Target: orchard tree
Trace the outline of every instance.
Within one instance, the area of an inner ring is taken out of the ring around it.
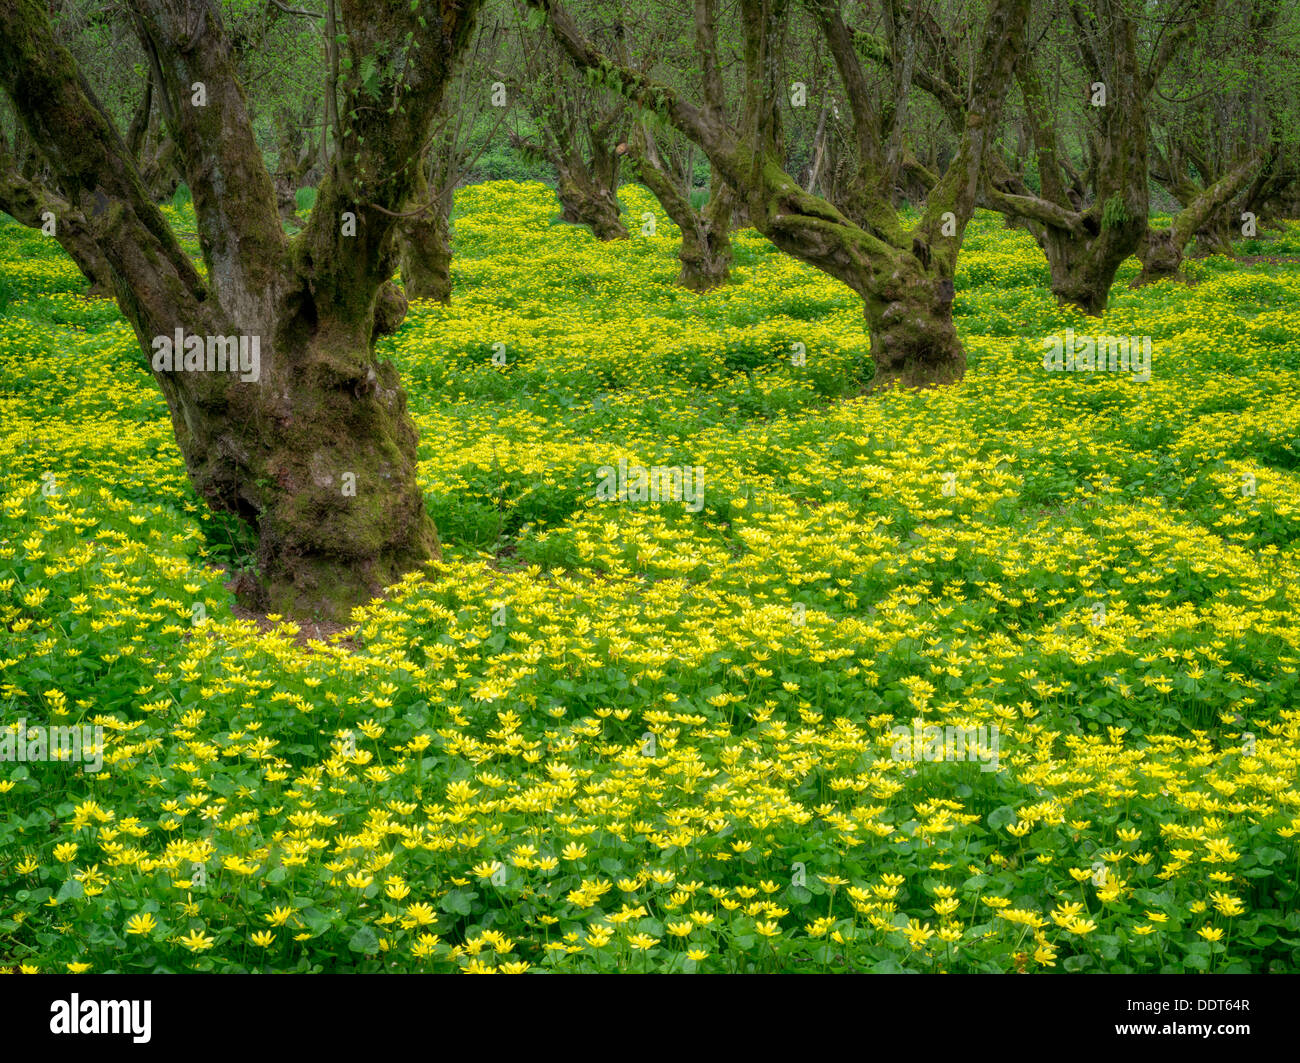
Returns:
[[[694,152],[683,148],[680,139],[667,130],[655,130],[647,120],[635,123],[626,146],[634,175],[650,190],[665,212],[682,232],[678,255],[680,268],[676,283],[694,292],[706,292],[729,281],[732,256],[730,233],[735,194],[724,182],[714,182],[709,199],[699,208],[692,203],[694,187]]]
[[[1049,265],[1051,290],[1060,302],[1096,316],[1104,311],[1118,266],[1137,250],[1148,228],[1148,101],[1166,67],[1193,28],[1200,8],[1213,0],[1157,0],[1141,6],[1136,0],[1060,0],[1037,11],[1030,34],[1037,43],[1020,56],[1014,70],[1022,107],[1014,122],[1020,133],[1016,154],[995,150],[988,155],[978,204],[1004,214],[1011,225],[1028,229],[1042,249]],[[967,106],[960,89],[959,42],[927,19],[916,75],[917,83],[939,103],[957,129],[965,119]],[[894,52],[883,41],[869,40],[863,44],[872,57],[885,64],[896,63]],[[909,168],[932,186],[939,178],[913,162]]]
[[[1287,157],[1294,157],[1296,109],[1294,63],[1297,28],[1295,13],[1285,14],[1278,0],[1232,0],[1207,13],[1170,71],[1176,89],[1172,94],[1156,93],[1152,107],[1151,176],[1175,198],[1179,207],[1168,228],[1149,229],[1138,252],[1143,268],[1136,285],[1179,276],[1187,246],[1195,237],[1200,252],[1233,255],[1232,238],[1257,226],[1258,193],[1285,171]]]
[[[547,35],[537,36],[524,18],[518,20],[521,59],[517,77],[512,80],[510,91],[522,98],[532,129],[513,128],[509,135],[511,145],[529,161],[548,164],[555,172],[562,221],[588,227],[599,240],[627,239],[629,234],[621,219],[617,192],[629,120],[627,103],[616,93],[592,84],[592,80],[576,74],[559,47]],[[622,36],[621,26],[615,26],[615,35]]]
[[[730,234],[737,205],[735,193],[723,180],[711,180],[707,200],[699,207],[694,203],[697,145],[651,113],[642,113],[634,122],[626,144],[620,147],[627,152],[631,174],[647,187],[680,231],[678,284],[692,291],[705,292],[729,281],[732,252]],[[650,20],[642,11],[643,26],[639,27],[636,69],[643,74],[656,74],[657,59],[684,51],[689,60],[689,47],[675,19]],[[692,29],[697,53],[718,56],[717,26],[713,22],[697,20]],[[727,94],[720,68],[714,64],[706,72],[708,96],[724,107]],[[627,39],[632,34],[624,23],[618,58],[623,65],[634,65]],[[671,78],[673,69],[664,71]]]
[[[431,127],[428,143],[398,234],[402,284],[408,298],[428,298],[447,304],[451,301],[452,213],[455,190],[466,180],[495,137],[509,111],[508,101],[500,91],[505,85],[489,76],[503,37],[502,19],[498,13],[489,21],[486,7],[472,43]]]
[[[178,149],[193,198],[206,277],[199,274],[143,186],[137,164],[67,48],[56,39],[42,0],[0,0],[0,85],[108,264],[117,301],[154,368],[192,484],[211,507],[243,518],[257,533],[259,576],[244,589],[251,602],[293,614],[341,617],[400,575],[440,555],[438,540],[416,481],[417,435],[395,367],[374,355],[376,329],[394,325],[395,228],[414,185],[429,125],[473,26],[480,0],[325,0],[326,33],[337,43],[327,98],[337,142],[306,229],[290,241],[281,224],[270,174],[254,136],[245,94],[217,0],[125,0],[155,82],[155,93]],[[260,351],[260,366],[224,372],[220,364],[239,348]]]
[[[739,0],[745,73],[743,106],[739,120],[730,120],[716,92],[718,57],[705,43],[697,57],[702,76],[699,94],[687,94],[634,70],[599,51],[558,0],[528,0],[547,15],[551,31],[575,63],[694,141],[745,205],[750,222],[783,251],[843,281],[863,298],[877,387],[938,385],[954,382],[965,373],[965,354],[952,321],[953,277],[962,235],[973,211],[984,153],[996,127],[1013,67],[1024,46],[1029,0],[991,0],[969,72],[960,150],[931,192],[924,212],[914,228],[905,228],[892,202],[902,157],[892,130],[873,103],[862,62],[836,0],[806,0],[835,64],[852,117],[857,150],[851,187],[842,208],[804,190],[784,168],[781,102],[791,87],[781,81],[779,52],[790,7],[788,0]],[[693,0],[698,42],[716,39],[716,0]]]

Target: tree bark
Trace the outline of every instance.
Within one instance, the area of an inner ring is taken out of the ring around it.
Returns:
[[[171,133],[181,150],[194,203],[208,280],[202,279],[142,186],[134,161],[103,110],[89,97],[72,57],[55,39],[38,0],[0,0],[0,82],[111,266],[117,300],[151,362],[194,488],[210,506],[247,520],[258,536],[258,576],[244,585],[247,604],[296,615],[346,619],[350,611],[407,571],[439,555],[439,545],[415,478],[418,437],[394,365],[374,358],[373,339],[394,299],[394,224],[414,180],[425,131],[478,9],[474,0],[453,8],[427,2],[377,9],[361,0],[340,0],[340,12],[352,66],[341,87],[350,104],[341,149],[322,185],[307,228],[291,244],[280,223],[272,183],[255,141],[216,0],[130,0]],[[158,361],[179,328],[183,338],[201,337],[205,363],[231,339],[261,352],[257,372],[206,371],[207,365],[173,369]],[[370,107],[357,73],[363,59],[406,39],[419,40],[404,66],[381,69],[380,94],[401,104],[391,110]],[[206,106],[193,103],[195,84],[205,86]]]
[[[639,125],[629,139],[629,154],[640,178],[681,231],[681,243],[678,254],[680,269],[677,284],[695,292],[704,292],[725,284],[730,278],[731,248],[729,233],[734,195],[724,182],[715,183],[716,192],[702,210],[695,210],[690,201],[690,173],[675,173],[662,157],[651,133]]]
[[[561,217],[567,223],[587,226],[600,241],[629,238],[629,234],[621,219],[619,207],[614,189],[596,182],[584,167],[562,162],[557,168],[557,191],[561,206]]]
[[[1148,230],[1139,249],[1142,270],[1131,286],[1138,287],[1161,280],[1176,278],[1181,271],[1185,250],[1192,237],[1217,223],[1228,225],[1224,209],[1251,180],[1268,159],[1265,155],[1258,154],[1241,161],[1212,185],[1197,192],[1174,218],[1169,229]],[[1231,242],[1229,237],[1227,253],[1231,254]]]
[[[413,203],[428,208],[404,222],[399,235],[401,275],[407,298],[432,299],[448,305],[451,300],[451,276],[450,271],[452,256],[450,215],[452,204],[452,188],[445,185],[436,191],[431,189],[422,165],[412,195]]]
[[[885,178],[886,148],[851,33],[843,23],[836,0],[808,0],[837,66],[854,118],[860,160],[852,206],[843,210],[803,190],[779,165],[784,157],[779,103],[784,93],[781,66],[773,49],[788,13],[785,0],[741,0],[745,42],[745,102],[739,125],[730,124],[706,90],[702,105],[693,105],[675,90],[601,54],[583,34],[558,0],[527,0],[546,12],[552,32],[576,64],[614,82],[631,101],[660,115],[704,150],[716,170],[739,194],[754,225],[780,249],[845,282],[863,297],[876,372],[874,388],[947,384],[964,375],[965,355],[952,322],[953,276],[962,233],[973,211],[983,157],[997,123],[1015,60],[1023,48],[1028,7],[1026,0],[995,0],[990,6],[972,77],[958,154],[933,191],[923,216],[913,231],[905,231],[891,201],[893,185]],[[696,0],[696,27],[716,24],[714,0]],[[701,58],[704,74],[718,66],[706,47]]]
[[[111,296],[113,291],[111,267],[93,238],[82,214],[65,199],[24,177],[19,171],[15,159],[8,153],[0,138],[0,210],[8,214],[21,224],[36,229],[44,229],[48,215],[54,226],[53,237],[74,261],[89,284],[88,294],[97,297]]]

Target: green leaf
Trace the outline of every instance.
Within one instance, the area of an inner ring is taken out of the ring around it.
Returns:
[[[55,896],[56,901],[62,902],[71,898],[78,898],[84,896],[84,889],[81,882],[74,879],[68,879],[62,885]]]
[[[465,889],[458,889],[450,892],[442,898],[440,906],[445,912],[467,916],[472,912],[473,892]]]
[[[369,926],[362,926],[354,934],[348,942],[348,946],[351,951],[370,954],[377,953],[379,948],[379,939],[373,928]]]

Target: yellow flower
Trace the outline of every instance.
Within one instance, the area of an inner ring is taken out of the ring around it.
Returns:
[[[149,913],[139,913],[128,918],[125,927],[126,933],[133,935],[146,935],[152,932],[158,926],[155,917]]]
[[[426,903],[414,903],[407,907],[405,916],[402,920],[402,925],[408,929],[415,926],[430,925],[436,921],[436,913],[432,906]]]
[[[658,944],[660,940],[643,933],[640,933],[630,936],[626,939],[631,947],[638,950],[647,950]]]
[[[936,933],[931,928],[929,923],[922,924],[917,919],[911,919],[908,926],[902,929],[904,936],[908,938],[914,949],[918,949]]]
[[[561,854],[565,860],[574,861],[587,857],[588,851],[585,845],[578,843],[569,843],[563,849]]]
[[[204,934],[198,930],[194,930],[187,935],[180,937],[178,941],[194,952],[200,952],[211,948],[215,943],[215,938]]]
[[[54,856],[57,861],[64,863],[70,863],[75,857],[78,850],[78,845],[74,842],[67,842],[56,845],[54,852]]]
[[[471,873],[476,877],[482,879],[487,879],[494,875],[504,866],[500,861],[493,860],[479,863],[473,868]]]
[[[1218,942],[1223,936],[1225,931],[1221,928],[1209,927],[1203,927],[1197,930],[1197,934],[1209,942]]]
[[[276,935],[272,932],[267,930],[253,932],[250,936],[252,943],[263,948],[267,948],[274,942]]]
[[[1242,914],[1245,910],[1244,903],[1239,899],[1220,892],[1211,892],[1211,898],[1214,906],[1219,913],[1229,917]]]

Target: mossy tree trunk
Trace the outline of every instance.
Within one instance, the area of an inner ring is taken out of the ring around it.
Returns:
[[[529,157],[547,162],[555,169],[562,221],[588,227],[600,241],[627,239],[629,234],[620,217],[620,207],[616,195],[619,172],[619,157],[611,123],[592,123],[587,138],[590,143],[585,153],[576,132],[564,121],[557,121],[555,125],[542,127],[541,139],[531,140],[516,134],[511,135],[512,145]]]
[[[1268,161],[1267,154],[1258,153],[1241,160],[1225,174],[1208,187],[1197,188],[1189,181],[1179,197],[1184,207],[1177,213],[1168,229],[1147,231],[1139,248],[1142,271],[1132,284],[1137,287],[1165,279],[1175,278],[1180,274],[1187,245],[1195,235],[1211,227],[1231,232],[1231,218],[1227,212],[1228,206]],[[1231,238],[1225,234],[1228,247],[1227,254],[1231,254]]]
[[[606,241],[628,238],[629,234],[620,217],[620,210],[616,195],[616,185],[604,180],[579,157],[569,156],[556,164],[557,172],[557,192],[561,207],[561,217],[565,222],[588,227],[599,240]]]
[[[404,218],[397,231],[403,285],[409,298],[431,299],[447,304],[451,302],[452,218],[455,192],[465,181],[503,124],[509,109],[500,107],[495,122],[486,121],[487,108],[474,82],[483,66],[491,64],[501,41],[500,22],[479,24],[468,57],[462,64],[455,83],[447,89],[441,109],[434,121],[430,145],[412,187]]]
[[[111,266],[93,238],[83,215],[61,196],[20,174],[15,158],[9,153],[0,136],[0,209],[25,226],[37,229],[46,229],[48,220],[54,225],[53,237],[74,261],[89,284],[88,294],[95,296],[109,296],[113,292]]]
[[[735,195],[723,181],[714,181],[714,193],[702,208],[697,209],[689,202],[693,179],[687,159],[680,155],[666,159],[657,144],[654,135],[640,123],[628,139],[628,154],[640,179],[654,195],[664,211],[682,232],[678,256],[681,268],[676,283],[692,291],[705,292],[729,281],[732,253],[729,232]]]
[[[389,281],[395,270],[394,224],[413,184],[428,123],[477,10],[472,0],[453,8],[428,2],[377,9],[363,0],[340,0],[338,8],[352,70],[407,38],[420,42],[401,70],[380,65],[381,93],[402,103],[391,112],[361,105],[364,91],[354,72],[341,79],[342,114],[351,115],[306,229],[291,242],[280,224],[272,183],[255,140],[216,0],[133,0],[130,5],[169,127],[185,160],[208,277],[201,278],[142,185],[136,164],[104,111],[90,98],[72,57],[55,39],[43,7],[35,0],[0,0],[0,84],[112,267],[116,298],[152,362],[162,339],[176,334],[259,343],[257,373],[155,369],[190,479],[208,505],[246,520],[258,535],[258,576],[244,586],[251,604],[298,615],[340,618],[403,573],[439,555],[438,541],[415,479],[417,437],[395,367],[374,357],[376,328],[392,328],[404,302]],[[205,86],[205,104],[195,104],[194,84]]]
[[[434,299],[447,305],[451,299],[451,214],[454,186],[446,180],[432,188],[425,172],[425,167],[421,165],[412,194],[412,200],[418,213],[404,222],[399,233],[399,256],[403,285],[408,298]]]
[[[1138,57],[1138,26],[1123,0],[1097,0],[1095,20],[1074,19],[1073,29],[1080,62],[1103,88],[1105,102],[1095,107],[1096,88],[1085,106],[1092,126],[1088,141],[1094,154],[1084,178],[1070,165],[1062,145],[1062,125],[1050,104],[1032,59],[1027,53],[1018,65],[1017,76],[1040,175],[1040,190],[1035,192],[1000,159],[991,158],[981,203],[1014,218],[1034,236],[1048,260],[1051,290],[1062,304],[1074,306],[1091,316],[1103,314],[1120,263],[1137,252],[1146,232],[1149,207],[1147,128],[1147,98],[1188,27],[1180,27],[1164,38],[1161,51],[1144,63]]]
[[[953,277],[962,235],[974,208],[979,176],[988,141],[996,129],[1008,82],[1025,41],[1028,0],[995,0],[989,5],[970,77],[959,151],[932,191],[918,225],[906,231],[891,201],[902,153],[889,157],[890,130],[882,130],[852,31],[844,23],[837,0],[807,0],[833,58],[852,112],[858,155],[851,193],[840,207],[805,191],[782,168],[781,102],[787,89],[778,48],[789,13],[787,0],[740,0],[744,36],[745,96],[740,121],[730,121],[709,81],[721,78],[716,39],[716,0],[695,1],[696,51],[705,86],[697,106],[675,89],[599,52],[558,0],[528,0],[529,4],[546,12],[551,30],[574,63],[670,123],[705,152],[717,173],[736,191],[753,225],[780,249],[846,283],[863,297],[878,387],[945,385],[963,376],[966,358],[952,322]]]

